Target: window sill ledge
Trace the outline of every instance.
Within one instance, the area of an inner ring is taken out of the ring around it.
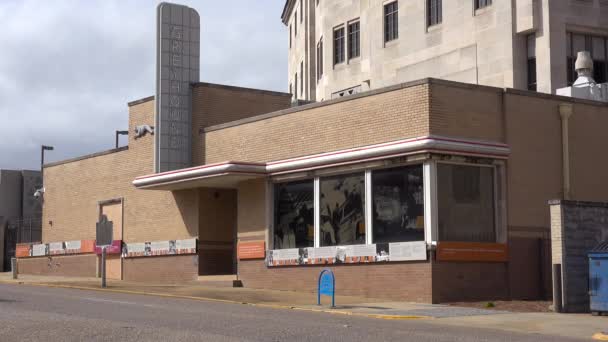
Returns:
[[[442,30],[443,26],[442,27],[442,23],[438,23],[431,26],[427,26],[427,33],[431,33],[433,32]]]
[[[482,15],[492,10],[494,6],[490,5],[479,9],[474,10],[474,16],[477,16]]]
[[[387,42],[384,42],[384,48],[387,48],[397,44],[399,38],[396,38]]]

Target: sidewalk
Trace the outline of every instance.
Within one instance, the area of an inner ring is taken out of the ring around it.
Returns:
[[[19,280],[13,280],[10,273],[0,273],[0,283],[6,283],[133,293],[138,294],[162,296],[207,301],[220,301],[237,304],[244,304],[275,308],[301,310],[387,319],[420,319],[430,324],[458,326],[505,330],[524,333],[562,336],[590,340],[594,334],[608,330],[608,317],[596,317],[586,314],[525,313],[441,305],[399,302],[389,302],[384,299],[378,299],[349,296],[336,296],[337,308],[331,309],[326,306],[320,307],[316,305],[316,294],[312,293],[240,288],[218,287],[204,286],[197,282],[176,285],[158,284],[146,284],[122,281],[108,281],[108,289],[100,289],[100,279],[96,278],[48,277],[47,276],[19,275]]]

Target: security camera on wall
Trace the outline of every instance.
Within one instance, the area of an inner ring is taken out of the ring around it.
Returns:
[[[39,188],[41,189],[36,190],[33,195],[35,199],[40,200],[41,200],[45,191],[45,189],[43,188]]]

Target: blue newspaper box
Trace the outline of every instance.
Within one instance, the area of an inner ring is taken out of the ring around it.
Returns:
[[[589,259],[589,284],[590,310],[593,315],[599,315],[605,312],[608,312],[608,242],[602,242],[590,251],[588,255]]]

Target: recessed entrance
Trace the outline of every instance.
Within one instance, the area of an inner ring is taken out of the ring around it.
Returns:
[[[199,188],[199,240],[198,244],[199,262],[199,276],[222,275],[231,275],[236,273],[236,247],[237,207],[237,191],[233,189],[223,189]]]

